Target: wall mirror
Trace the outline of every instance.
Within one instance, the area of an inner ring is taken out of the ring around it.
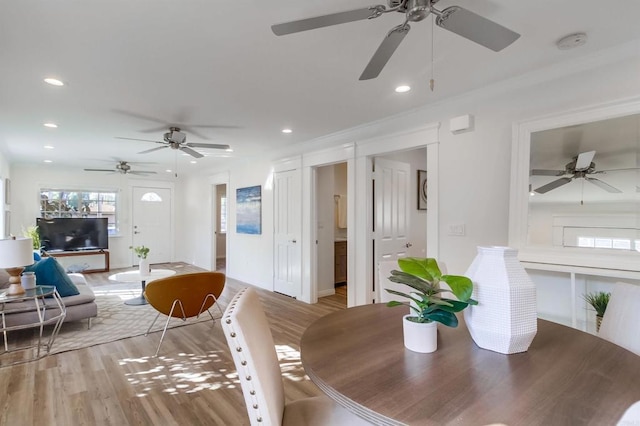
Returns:
[[[511,198],[510,245],[519,249],[521,260],[530,262],[640,271],[640,102],[627,102],[519,124],[514,127]]]

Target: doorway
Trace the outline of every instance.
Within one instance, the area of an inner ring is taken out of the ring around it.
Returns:
[[[167,188],[139,187],[132,187],[133,226],[132,247],[145,246],[150,248],[148,259],[151,264],[172,262],[171,252],[172,244],[172,208],[171,189]],[[138,259],[132,252],[132,264],[136,266]]]
[[[226,273],[227,235],[227,214],[228,210],[227,195],[227,184],[214,185],[214,207],[215,211],[213,228],[214,230],[214,237],[213,242],[214,246],[212,251],[214,258],[212,262],[215,271]]]
[[[347,306],[347,291],[348,287],[347,272],[347,229],[347,201],[348,197],[347,184],[347,162],[316,167],[316,228],[317,250],[317,287],[318,297],[330,297],[343,306]]]

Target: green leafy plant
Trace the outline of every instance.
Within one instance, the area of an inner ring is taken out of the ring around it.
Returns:
[[[471,298],[474,283],[468,277],[452,275],[442,275],[436,260],[432,258],[409,258],[398,259],[398,265],[402,271],[392,270],[389,280],[393,282],[407,285],[413,289],[410,293],[406,293],[390,289],[385,289],[388,293],[408,298],[407,302],[391,301],[386,304],[390,307],[407,304],[416,315],[407,318],[411,321],[421,323],[437,321],[447,326],[455,327],[459,324],[455,313],[463,310],[470,305],[477,305],[478,302]],[[452,292],[459,300],[455,300],[442,297],[442,293],[450,290],[440,289],[439,285],[441,281],[448,284]]]
[[[40,235],[38,230],[38,226],[36,226],[32,225],[25,229],[23,227],[23,236],[27,238],[31,238],[32,239],[33,249],[36,250],[40,250],[41,248],[41,244]]]
[[[592,292],[582,296],[596,311],[596,315],[601,317],[604,316],[610,297],[611,293],[605,292],[600,291],[598,292]]]
[[[149,248],[143,245],[141,246],[135,246],[137,247],[130,246],[129,248],[134,250],[134,252],[138,257],[142,259],[146,259],[148,254],[150,250]]]

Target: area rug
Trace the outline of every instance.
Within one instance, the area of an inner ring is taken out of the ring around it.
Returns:
[[[145,334],[158,312],[151,305],[139,305],[135,306],[125,305],[124,301],[133,297],[140,295],[140,284],[133,284],[128,287],[119,282],[118,284],[96,287],[92,287],[95,294],[98,308],[98,317],[92,319],[92,326],[89,330],[87,320],[64,323],[51,349],[51,353],[58,353],[96,345]],[[210,315],[205,312],[198,318],[191,318],[184,321],[178,318],[171,318],[168,329],[211,320]],[[167,319],[165,315],[160,315],[150,333],[161,331]],[[216,304],[209,310],[216,320],[221,317],[221,312]]]

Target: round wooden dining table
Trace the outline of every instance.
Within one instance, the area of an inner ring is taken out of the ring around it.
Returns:
[[[514,426],[535,425],[615,425],[627,408],[640,399],[640,356],[593,335],[545,320],[538,320],[538,331],[527,352],[507,355],[479,348],[473,341],[460,314],[460,325],[455,329],[438,324],[438,350],[430,354],[416,353],[404,348],[401,317],[407,313],[405,306],[390,308],[383,304],[374,304],[340,310],[320,318],[305,331],[301,340],[301,360],[307,374],[328,396],[341,405],[374,424],[387,425],[484,425],[498,423]]]

